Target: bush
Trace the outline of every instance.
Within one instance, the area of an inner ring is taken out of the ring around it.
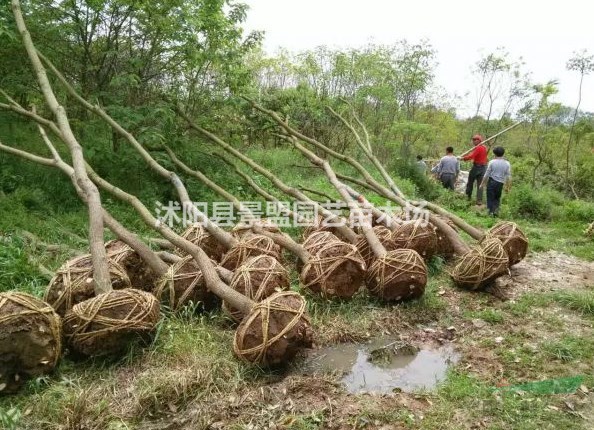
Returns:
[[[410,180],[414,185],[417,191],[419,197],[432,201],[436,199],[440,194],[440,187],[425,174],[421,172],[415,162],[405,159],[397,158],[390,164],[389,169],[390,174],[394,177],[397,176],[401,178]],[[397,181],[397,184],[407,196],[412,196],[413,194],[407,191],[403,185],[403,181]]]
[[[527,184],[515,187],[509,195],[508,202],[512,215],[525,218],[539,220],[551,220],[554,207],[562,205],[564,201],[562,194],[550,189],[544,188],[537,191]]]
[[[594,221],[594,203],[585,201],[577,200],[567,201],[563,206],[560,216],[561,217],[560,221],[567,221],[590,222]]]

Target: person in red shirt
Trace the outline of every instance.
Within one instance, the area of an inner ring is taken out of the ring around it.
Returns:
[[[473,165],[470,171],[466,188],[466,194],[469,200],[472,198],[474,183],[475,181],[477,184],[476,205],[482,205],[483,190],[480,186],[486,170],[488,161],[487,154],[487,147],[482,143],[483,139],[481,135],[477,134],[472,137],[472,142],[475,147],[471,153],[461,158],[466,161],[473,160]]]

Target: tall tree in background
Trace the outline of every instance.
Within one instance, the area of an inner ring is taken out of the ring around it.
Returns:
[[[582,88],[584,76],[594,71],[594,55],[588,55],[587,51],[584,50],[578,53],[575,53],[573,57],[569,59],[566,66],[569,71],[577,71],[580,75],[578,95],[578,101],[573,114],[566,149],[565,177],[566,183],[569,187],[570,163],[571,146],[574,135],[575,124],[577,119],[582,98]]]

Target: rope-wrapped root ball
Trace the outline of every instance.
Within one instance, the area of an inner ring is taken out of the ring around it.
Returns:
[[[380,225],[373,226],[373,231],[380,242],[387,251],[390,251],[396,249],[396,245],[394,243],[392,239],[392,233],[389,229],[384,226]],[[364,235],[361,235],[358,239],[356,245],[368,268],[370,267],[375,259],[375,254],[373,251]]]
[[[75,305],[66,315],[63,322],[63,328],[66,342],[73,353],[89,356],[100,356],[117,354],[126,350],[131,343],[136,341],[147,342],[151,339],[160,317],[160,306],[154,295],[140,290],[132,289],[111,291]]]
[[[303,241],[307,240],[311,235],[316,233],[323,232],[329,232],[338,237],[339,235],[336,227],[330,222],[325,220],[323,216],[319,215],[315,221],[314,221],[304,229],[302,236]],[[341,238],[338,239],[342,240]]]
[[[209,291],[206,287],[202,273],[192,256],[187,256],[176,263],[170,266],[166,274],[158,280],[154,292],[155,296],[163,303],[167,304],[173,311],[177,311],[190,303],[198,306],[204,310],[210,310],[216,308],[220,302],[217,296]]]
[[[524,259],[528,250],[528,239],[526,236],[515,223],[507,221],[501,221],[491,228],[486,234],[485,238],[496,238],[501,241],[508,256],[510,267],[518,263]]]
[[[34,377],[49,373],[55,368],[61,353],[61,319],[50,305],[28,294],[17,292],[0,293],[0,395],[16,391],[27,378]]]
[[[233,271],[241,265],[246,260],[251,257],[259,255],[269,255],[280,261],[281,259],[281,249],[271,238],[261,235],[249,235],[240,239],[238,243],[231,248],[223,257],[220,265],[229,270]]]
[[[50,304],[60,316],[64,316],[74,305],[91,298],[95,296],[91,255],[89,254],[70,259],[58,269],[48,286],[45,295],[44,300]],[[131,288],[131,282],[124,268],[112,259],[108,259],[108,268],[111,280],[112,287],[115,289]]]
[[[250,222],[243,222],[236,224],[233,228],[231,232],[235,237],[240,238],[248,236],[254,235],[253,231],[253,227],[256,226],[266,231],[273,233],[280,233],[281,231],[279,227],[274,223],[267,219],[257,219]]]
[[[383,256],[374,260],[367,273],[366,282],[368,288],[371,294],[385,301],[398,301],[417,298],[424,294],[427,281],[427,268],[424,261],[418,253],[411,249],[396,249],[388,252]]]
[[[289,274],[286,268],[277,261],[274,257],[266,255],[260,255],[247,259],[234,273],[230,283],[230,287],[258,303],[278,291],[288,290],[290,286]],[[234,308],[226,302],[223,302],[223,308],[236,322],[240,322],[245,316],[240,310]]]
[[[187,228],[182,234],[182,237],[203,249],[206,254],[212,259],[219,262],[226,250],[224,246],[214,237],[199,223],[195,223]],[[177,247],[176,252],[180,255],[185,256],[187,253]]]
[[[457,286],[474,290],[488,285],[497,278],[509,272],[508,265],[508,257],[500,240],[495,238],[486,239],[479,245],[474,247],[461,257],[451,272],[451,276]]]
[[[329,242],[312,255],[304,266],[301,272],[301,281],[305,287],[325,298],[350,298],[359,290],[364,281],[366,265],[355,245],[340,242]]]
[[[131,285],[135,288],[150,292],[154,290],[155,284],[159,276],[142,260],[139,254],[126,244],[119,240],[113,240],[106,243],[106,249],[108,258],[121,265],[125,270],[130,280]]]
[[[435,254],[437,250],[437,235],[435,231],[435,227],[423,219],[416,219],[418,220],[404,222],[393,232],[392,237],[393,242],[396,248],[401,249],[413,249],[426,260]]]
[[[315,254],[323,247],[328,243],[333,242],[341,242],[341,240],[334,234],[328,231],[316,231],[311,234],[303,241],[302,245],[307,252],[311,254]]]
[[[250,312],[243,320],[236,331],[234,341],[234,351],[237,357],[252,363],[264,366],[276,366],[284,364],[291,360],[301,348],[312,347],[313,333],[309,318],[306,313],[306,303],[304,298],[296,292],[288,291],[275,293],[271,296],[255,305]]]
[[[437,228],[435,229],[437,241],[436,248],[436,254],[441,256],[447,259],[454,257],[455,253],[454,245],[449,237]],[[445,222],[455,231],[459,230],[453,222],[452,222],[450,218],[437,215],[435,215]]]

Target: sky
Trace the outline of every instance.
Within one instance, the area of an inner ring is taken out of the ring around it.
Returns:
[[[322,45],[335,48],[360,47],[368,43],[391,44],[403,39],[414,43],[426,38],[437,51],[436,84],[444,88],[448,94],[458,97],[455,106],[461,115],[470,114],[478,85],[472,83],[471,67],[483,56],[503,46],[510,54],[510,58],[522,58],[525,63],[523,70],[531,73],[532,81],[542,83],[552,79],[559,80],[559,92],[555,100],[574,107],[578,100],[579,73],[566,71],[566,63],[575,51],[586,49],[594,55],[594,28],[588,0],[541,1],[527,0],[499,0],[495,2],[454,0],[243,0],[250,8],[244,28],[249,31],[262,29],[265,33],[264,48],[270,54],[274,54],[280,46],[296,52]],[[594,113],[594,73],[585,77],[581,108]]]

